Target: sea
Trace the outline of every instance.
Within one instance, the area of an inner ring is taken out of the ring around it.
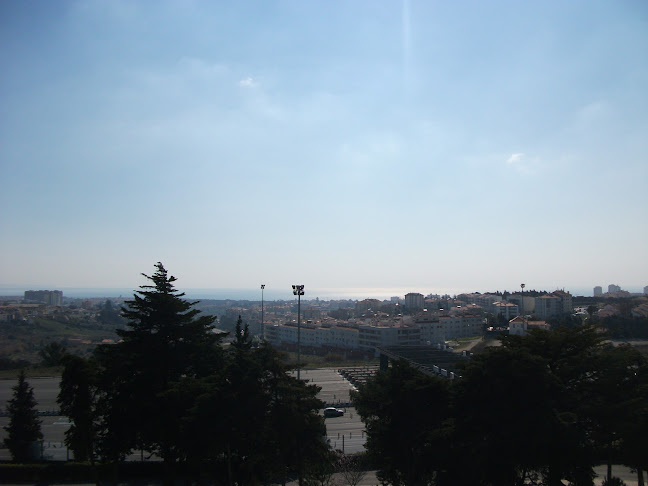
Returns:
[[[315,288],[309,289],[307,285],[302,300],[360,300],[368,298],[373,298],[381,300],[388,300],[393,297],[403,298],[408,292],[417,292],[426,295],[448,295],[452,296],[469,292],[479,292],[483,293],[507,290],[515,292],[519,289],[487,289],[412,287],[372,287],[334,288]],[[0,284],[0,296],[23,296],[26,290],[61,290],[64,297],[89,299],[94,298],[131,298],[137,289],[119,288],[88,288],[62,287],[50,289]],[[189,299],[240,300],[261,301],[261,289],[221,288],[178,288]],[[263,293],[263,298],[268,301],[289,301],[295,299],[290,288],[273,289],[267,285]],[[568,291],[574,296],[593,296],[593,287],[565,288],[563,289]],[[643,289],[639,287],[624,289],[632,293],[642,293]],[[558,289],[537,287],[537,290],[553,291]]]

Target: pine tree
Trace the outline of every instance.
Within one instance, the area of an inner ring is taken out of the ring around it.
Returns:
[[[64,366],[60,386],[60,390],[57,401],[61,409],[61,413],[71,420],[72,424],[65,434],[68,447],[73,451],[75,460],[80,461],[94,461],[94,444],[96,432],[95,422],[96,418],[96,397],[98,392],[97,381],[97,372],[95,362],[75,355],[67,355],[63,360]]]
[[[151,276],[143,274],[153,285],[142,285],[122,311],[122,315],[127,321],[126,329],[116,330],[123,341],[115,345],[99,347],[98,356],[104,368],[102,383],[105,400],[99,405],[103,416],[100,435],[100,447],[103,456],[114,460],[122,458],[133,449],[142,449],[159,454],[167,463],[174,463],[180,454],[177,445],[182,420],[175,403],[166,403],[172,398],[169,393],[180,380],[208,376],[219,366],[221,353],[218,344],[220,336],[212,331],[216,316],[199,316],[200,312],[192,307],[197,303],[183,299],[184,294],[174,288],[175,277],[170,276],[162,264],[157,262],[155,273]]]
[[[13,388],[13,398],[8,402],[7,411],[10,417],[9,425],[4,427],[9,436],[5,440],[5,444],[10,451],[15,462],[27,462],[33,459],[32,446],[33,442],[42,439],[42,435],[40,426],[41,422],[38,418],[35,401],[32,388],[25,379],[24,371],[20,371],[18,382]]]

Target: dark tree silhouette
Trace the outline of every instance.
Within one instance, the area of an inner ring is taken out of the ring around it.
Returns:
[[[367,449],[374,463],[378,465],[378,479],[394,486],[431,484],[435,480],[444,460],[447,444],[445,422],[449,417],[449,392],[448,381],[442,378],[430,377],[422,374],[404,361],[393,362],[388,370],[378,373],[364,385],[360,386],[358,392],[352,394],[353,402],[367,429]]]
[[[13,388],[13,397],[8,403],[7,409],[10,419],[8,426],[3,427],[8,435],[5,440],[5,444],[10,451],[12,457],[15,462],[28,462],[35,459],[34,448],[34,442],[42,439],[42,435],[40,426],[41,422],[38,416],[32,388],[25,379],[24,371],[20,371],[18,382]]]
[[[52,367],[61,365],[62,359],[66,354],[67,350],[65,346],[56,342],[52,342],[47,344],[43,349],[39,351],[39,356],[41,357],[43,366]]]
[[[113,460],[121,459],[133,449],[142,449],[159,454],[167,465],[173,465],[181,455],[178,442],[182,418],[178,413],[177,403],[168,392],[182,379],[205,377],[217,368],[221,353],[218,345],[221,336],[212,331],[216,316],[199,316],[200,312],[192,307],[197,303],[183,299],[184,294],[174,288],[175,277],[169,275],[162,263],[157,263],[155,273],[151,276],[143,274],[152,284],[142,286],[121,311],[127,322],[127,329],[118,329],[117,334],[123,339],[119,344],[99,347],[98,355],[103,366],[102,383],[105,398],[100,405],[102,409],[101,445],[103,453],[111,455]]]
[[[94,462],[94,452],[96,433],[95,422],[97,418],[96,399],[99,392],[97,384],[97,368],[94,360],[89,360],[73,355],[68,355],[63,358],[64,368],[61,379],[60,390],[57,400],[60,406],[61,413],[69,418],[72,424],[65,434],[68,447],[73,451],[75,460],[80,461],[89,461]]]

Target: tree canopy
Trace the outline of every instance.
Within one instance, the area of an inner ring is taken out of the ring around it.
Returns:
[[[42,439],[41,424],[36,408],[36,402],[34,398],[33,389],[26,380],[24,371],[21,371],[16,385],[12,388],[13,392],[12,399],[8,402],[7,409],[10,419],[9,424],[3,428],[7,433],[5,440],[5,444],[10,451],[12,457],[15,462],[28,462],[37,458],[34,452],[34,442]]]
[[[504,336],[500,347],[492,347],[473,358],[463,370],[461,379],[439,383],[437,378],[425,376],[403,362],[393,363],[387,371],[381,372],[359,389],[353,400],[367,427],[367,449],[379,466],[379,478],[391,484],[472,484],[488,486],[515,486],[529,484],[556,486],[567,480],[574,486],[593,485],[593,466],[603,463],[627,465],[640,471],[646,468],[645,446],[639,443],[648,435],[647,418],[648,364],[645,357],[628,346],[612,347],[597,328],[585,326],[559,328],[553,331],[533,330],[526,336]]]
[[[93,359],[67,358],[58,402],[74,422],[66,439],[80,461],[95,454],[103,461],[118,463],[134,451],[141,451],[161,457],[167,466],[167,480],[172,481],[176,468],[181,465],[199,477],[226,478],[226,484],[257,484],[272,480],[285,482],[290,474],[296,474],[303,485],[311,465],[323,461],[329,452],[323,418],[317,412],[324,405],[317,397],[319,388],[294,378],[278,351],[266,344],[253,348],[247,324],[239,317],[232,346],[221,346],[222,334],[214,332],[215,316],[203,316],[174,287],[175,277],[170,276],[162,264],[158,262],[154,275],[143,275],[151,283],[141,287],[121,312],[127,322],[125,329],[116,330],[122,339],[118,344],[99,346]]]

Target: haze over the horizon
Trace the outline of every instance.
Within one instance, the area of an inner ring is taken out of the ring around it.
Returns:
[[[0,2],[0,229],[0,285],[48,288],[137,288],[160,260],[178,280],[179,288],[220,289],[288,288],[298,282],[312,289],[410,289],[513,290],[526,283],[528,289],[582,289],[614,283],[627,290],[648,286],[648,3],[639,1],[482,2],[478,1],[318,2],[44,1]]]

